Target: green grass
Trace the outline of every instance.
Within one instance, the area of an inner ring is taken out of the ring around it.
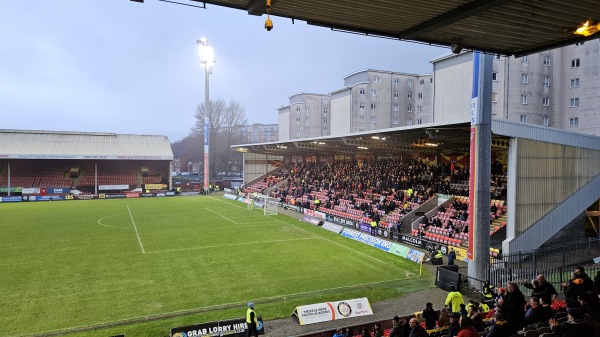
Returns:
[[[426,287],[419,276],[419,265],[333,233],[282,215],[265,217],[260,210],[249,211],[243,204],[216,197],[174,197],[162,198],[0,204],[1,227],[0,246],[0,336],[21,336],[119,322],[129,324],[76,334],[72,336],[104,336],[124,332],[128,336],[167,336],[170,327],[243,316],[245,301],[254,300],[264,320],[290,316],[296,305],[366,296],[372,301],[396,297],[405,292]]]

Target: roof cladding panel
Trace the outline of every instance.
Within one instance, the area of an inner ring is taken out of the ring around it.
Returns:
[[[106,133],[64,132],[17,130],[0,130],[0,158],[29,159],[81,159],[154,160],[173,160],[173,155],[167,136],[133,135]]]
[[[476,0],[472,1],[458,0],[417,0],[407,1],[373,0],[368,2],[355,0],[343,1],[323,0],[319,1],[279,0],[272,0],[271,15],[307,21],[308,23],[325,27],[370,35],[415,41],[434,45],[449,46],[456,40],[467,49],[518,56],[571,44],[581,41],[597,38],[600,33],[587,37],[576,36],[572,33],[576,27],[591,19],[593,23],[600,22],[600,6],[597,0],[564,1],[554,0]],[[266,0],[212,0],[205,3],[229,7],[259,13],[256,8],[265,6]],[[278,23],[274,19],[275,29]]]

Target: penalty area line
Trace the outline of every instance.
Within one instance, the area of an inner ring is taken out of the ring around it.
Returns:
[[[139,233],[137,229],[136,224],[132,215],[132,214],[128,204],[127,207],[127,208],[136,234],[139,244],[143,254],[147,253],[145,251],[139,235]]]

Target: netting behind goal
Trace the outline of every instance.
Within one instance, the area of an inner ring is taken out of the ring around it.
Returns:
[[[278,215],[279,200],[265,195],[257,194],[248,194],[245,201],[249,210],[258,209],[263,209],[264,215]]]
[[[276,215],[278,214],[278,210],[279,202],[276,198],[266,197],[268,196],[261,196],[261,202],[263,203],[264,207],[263,206],[264,214],[265,216],[272,215]]]

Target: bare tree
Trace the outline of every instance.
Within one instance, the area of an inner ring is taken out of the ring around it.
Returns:
[[[213,176],[217,171],[217,167],[229,171],[229,166],[233,153],[230,147],[234,139],[240,135],[240,131],[243,125],[247,123],[245,112],[245,108],[239,103],[235,101],[230,101],[227,105],[223,99],[219,99],[215,101],[209,101],[210,112],[209,117],[210,149],[210,171]],[[191,133],[204,137],[204,118],[206,111],[204,103],[197,106],[195,117],[196,121]]]

